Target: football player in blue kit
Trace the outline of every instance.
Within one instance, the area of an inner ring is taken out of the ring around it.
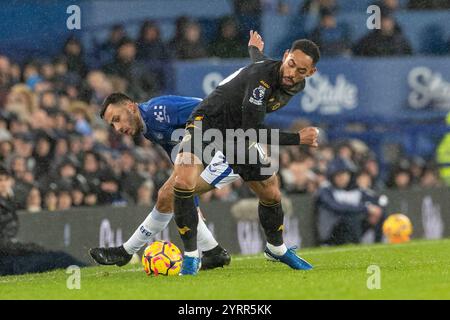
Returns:
[[[179,143],[183,137],[186,122],[192,111],[202,100],[198,98],[177,96],[170,95],[157,97],[143,103],[137,103],[123,93],[113,93],[105,99],[100,115],[116,132],[130,136],[141,134],[147,139],[160,146],[165,150],[171,160],[175,159]],[[129,240],[125,242],[122,246],[110,248],[90,248],[90,254],[97,263],[105,265],[114,265],[123,266],[131,260],[132,256],[151,240],[153,236],[166,228],[173,216],[173,190],[174,178],[172,175],[159,190],[156,204],[145,220],[136,230]],[[206,226],[198,205],[198,198],[196,198],[199,217],[198,232],[198,244],[202,251],[202,269],[210,269],[224,266],[229,264],[231,259],[227,251],[220,246]],[[240,178],[234,173],[221,152],[216,152],[210,164],[203,172],[197,184],[197,190],[199,194],[209,191],[215,188],[220,188]]]

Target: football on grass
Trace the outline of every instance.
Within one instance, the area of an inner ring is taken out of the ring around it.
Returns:
[[[389,243],[401,243],[410,241],[410,237],[412,233],[413,229],[412,224],[409,218],[403,214],[397,213],[389,216],[385,221],[383,225],[383,232],[387,239]]]
[[[167,241],[155,241],[146,248],[142,257],[142,262],[145,272],[149,275],[163,275],[167,276],[178,275],[181,269],[183,257],[181,252],[179,248],[171,242]]]

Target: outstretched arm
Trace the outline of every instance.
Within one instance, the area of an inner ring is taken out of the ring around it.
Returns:
[[[256,31],[251,30],[250,33],[250,37],[248,45],[249,54],[251,59],[253,63],[269,59],[263,53],[264,46],[264,42],[260,34]]]

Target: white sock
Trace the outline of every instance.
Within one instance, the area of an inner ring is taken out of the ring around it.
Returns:
[[[126,241],[123,245],[126,251],[130,254],[136,253],[138,251],[146,244],[150,241],[153,236],[158,233],[165,229],[172,218],[174,213],[161,213],[154,207],[153,209],[141,225],[137,229],[127,242]]]
[[[267,248],[274,254],[278,256],[282,256],[283,255],[287,252],[287,248],[285,244],[283,242],[283,244],[279,246],[275,246],[268,243],[267,244]]]
[[[218,244],[211,232],[207,227],[200,213],[199,214],[199,219],[197,231],[198,232],[197,237],[197,242],[199,250],[205,252],[203,251],[208,251],[216,247]]]
[[[189,251],[191,252],[186,251],[185,250],[184,255],[190,257],[194,257],[199,258],[199,254],[198,250],[194,251]]]

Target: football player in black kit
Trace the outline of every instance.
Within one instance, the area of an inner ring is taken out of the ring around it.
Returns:
[[[236,145],[233,138],[232,144],[238,153],[246,154],[245,163],[237,163],[228,153],[230,142],[227,138],[225,144],[217,147],[222,149],[234,172],[238,174],[255,193],[259,199],[258,213],[267,241],[264,252],[270,259],[282,262],[297,270],[310,270],[312,266],[297,255],[293,248],[287,248],[283,240],[283,214],[279,184],[276,174],[267,174],[262,171],[263,166],[261,162],[254,163],[247,159],[250,147],[260,142],[260,133],[265,129],[264,120],[266,114],[280,109],[287,104],[291,97],[303,90],[305,86],[305,79],[316,73],[316,64],[320,58],[320,51],[316,44],[303,38],[294,42],[290,50],[286,51],[281,62],[267,58],[256,47],[251,49],[251,54],[258,55],[258,61],[237,71],[221,82],[218,87],[195,108],[186,126],[186,132],[175,163],[174,207],[176,223],[184,245],[184,257],[181,275],[196,275],[200,267],[200,261],[197,246],[196,234],[198,219],[194,202],[195,186],[196,180],[207,164],[203,156],[203,152],[208,145],[203,139],[203,133],[210,129],[219,130],[225,138],[229,129],[255,130],[257,141],[249,141],[245,136],[245,144]],[[305,145],[317,148],[319,129],[309,126],[297,133],[279,132],[278,145]],[[262,40],[258,33],[252,31],[249,36],[256,42]],[[271,144],[272,135],[270,130],[266,130],[268,143]]]

